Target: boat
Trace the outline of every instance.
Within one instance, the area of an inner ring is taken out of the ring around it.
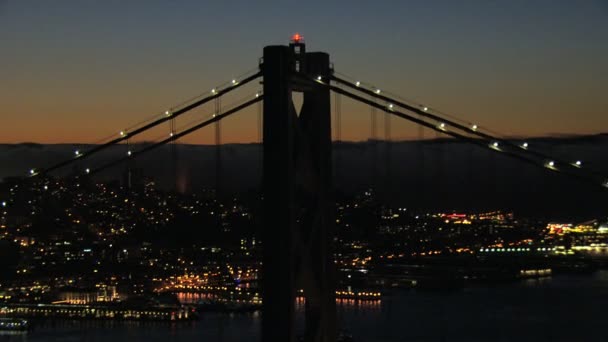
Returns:
[[[25,331],[29,330],[30,326],[29,321],[25,319],[15,318],[0,318],[0,331]]]

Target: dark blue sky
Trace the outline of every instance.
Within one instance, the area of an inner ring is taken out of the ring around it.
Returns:
[[[523,135],[541,135],[561,133],[590,133],[608,131],[608,0],[576,1],[276,1],[172,1],[66,0],[58,1],[0,0],[0,62],[1,142],[37,141],[42,142],[91,142],[256,67],[264,44],[286,44],[291,33],[300,32],[305,38],[309,49],[330,52],[337,71],[506,134]],[[369,109],[343,101],[344,138],[357,140],[367,138]],[[256,138],[250,117],[230,121],[226,134],[226,141],[250,141]],[[416,129],[403,123],[392,130],[395,137],[409,138]],[[210,138],[202,135],[185,141],[208,142]]]

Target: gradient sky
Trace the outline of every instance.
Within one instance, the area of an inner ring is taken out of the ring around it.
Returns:
[[[608,1],[513,0],[493,1],[254,1],[56,0],[0,0],[0,143],[29,141],[45,143],[94,142],[256,67],[264,45],[286,44],[291,33],[299,32],[306,38],[308,50],[329,51],[337,71],[508,135],[586,134],[608,131]],[[369,109],[343,100],[343,138],[356,140],[369,137]],[[255,111],[251,110],[224,123],[224,142],[247,142],[256,140]],[[415,136],[416,128],[406,123],[393,125],[393,136],[400,139]],[[192,143],[212,142],[212,129],[183,140]],[[164,127],[155,132],[163,136],[168,129]]]

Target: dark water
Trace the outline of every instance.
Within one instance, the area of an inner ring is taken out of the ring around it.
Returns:
[[[591,276],[563,276],[483,287],[479,287],[444,293],[432,292],[402,292],[383,299],[381,303],[360,305],[340,304],[338,308],[339,323],[361,341],[381,342],[406,341],[608,341],[608,330],[605,317],[608,310],[608,271],[601,271]],[[184,324],[127,322],[90,322],[68,321],[48,322],[26,335],[14,336],[0,336],[0,341],[116,341],[216,341],[229,342],[258,340],[260,331],[260,315],[256,313],[244,315],[205,314],[199,321]]]

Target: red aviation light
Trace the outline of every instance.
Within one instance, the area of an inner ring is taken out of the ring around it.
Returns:
[[[303,38],[299,33],[295,33],[292,37],[292,41],[295,43],[300,43],[300,42]]]

